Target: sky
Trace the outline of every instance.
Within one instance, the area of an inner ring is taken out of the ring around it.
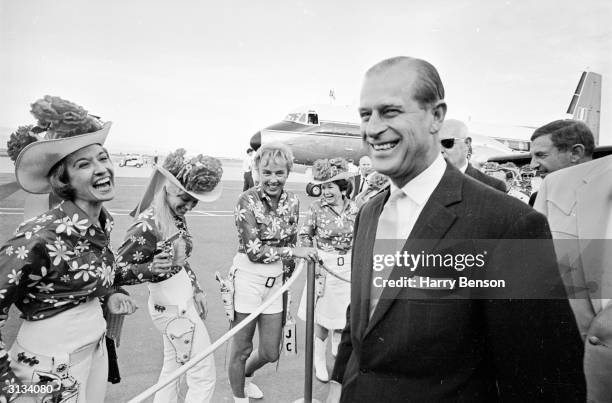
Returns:
[[[388,57],[403,55],[425,59],[437,67],[447,92],[448,117],[464,120],[468,124],[505,128],[504,134],[513,133],[513,126],[538,126],[564,116],[582,71],[588,69],[603,74],[600,144],[612,144],[612,3],[608,0],[508,0],[435,0],[416,2],[401,0],[278,0],[172,1],[150,0],[0,0],[0,128],[12,128],[34,122],[28,104],[49,93],[75,102],[114,124],[107,143],[111,151],[162,153],[184,146],[190,154],[200,153],[226,157],[243,157],[250,137],[260,129],[281,120],[290,111],[307,104],[330,103],[329,93],[332,88],[338,105],[349,105],[356,113],[363,74],[370,66]],[[516,128],[517,137],[529,136],[530,129]]]

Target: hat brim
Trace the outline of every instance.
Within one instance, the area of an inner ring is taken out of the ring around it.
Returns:
[[[50,193],[51,187],[48,176],[52,167],[64,158],[72,153],[90,145],[97,144],[103,145],[108,135],[112,122],[106,122],[100,130],[90,133],[65,138],[48,140],[40,140],[29,144],[21,151],[15,163],[15,173],[16,179],[20,186],[26,191],[30,193],[39,194]]]
[[[216,200],[221,196],[223,188],[222,182],[219,182],[215,188],[209,192],[199,193],[188,191],[174,175],[164,168],[160,166],[156,166],[156,169],[171,183],[179,188],[184,192],[196,199],[203,202],[212,202]]]
[[[346,171],[348,172],[342,172],[326,180],[320,181],[322,180],[315,180],[313,177],[310,182],[313,184],[318,185],[335,181],[340,180],[346,180],[351,178],[357,175],[358,174],[350,172]]]

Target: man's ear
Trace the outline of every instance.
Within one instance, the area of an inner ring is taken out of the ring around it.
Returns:
[[[571,147],[570,152],[570,160],[572,164],[577,164],[581,162],[585,156],[585,146],[582,144],[576,144]]]
[[[439,100],[432,108],[433,120],[430,129],[430,134],[434,134],[438,133],[441,128],[446,114],[447,108],[446,104],[443,100]]]

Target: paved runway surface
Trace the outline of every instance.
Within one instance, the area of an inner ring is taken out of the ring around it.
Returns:
[[[206,324],[213,341],[228,331],[228,322],[224,315],[221,299],[214,276],[215,270],[226,274],[237,247],[236,233],[232,214],[233,206],[242,189],[238,164],[228,164],[224,181],[224,193],[218,201],[208,204],[199,203],[193,212],[188,215],[188,224],[194,237],[195,248],[190,262],[208,296],[209,314]],[[109,385],[105,402],[125,402],[156,382],[162,363],[162,341],[160,333],[155,329],[146,309],[148,290],[146,285],[130,286],[128,290],[138,303],[139,308],[135,314],[126,318],[119,352],[122,381],[116,385]],[[305,325],[298,319],[298,356],[281,356],[279,367],[270,364],[257,372],[254,381],[263,391],[266,397],[260,402],[290,402],[303,397],[304,361],[304,343]],[[147,181],[148,173],[144,168],[118,168],[116,174],[116,198],[105,205],[114,215],[116,224],[112,238],[113,247],[118,248],[132,219],[127,214],[137,203]],[[5,242],[21,221],[24,195],[21,191],[0,202],[0,242]],[[227,376],[226,365],[227,349],[225,344],[215,354],[217,377],[214,402],[233,402]],[[300,195],[302,214],[313,200],[305,195],[302,175],[296,174],[286,187]],[[2,331],[2,339],[10,346],[20,323],[18,310],[12,307],[11,318]],[[303,275],[294,285],[292,311],[296,317],[297,306],[305,279]],[[313,397],[323,401],[326,397],[328,386],[315,380]],[[0,184],[15,180],[11,173],[0,174]],[[331,368],[331,355],[328,359]]]

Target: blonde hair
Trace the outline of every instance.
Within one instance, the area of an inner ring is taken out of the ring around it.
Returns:
[[[290,148],[285,144],[276,142],[265,144],[259,148],[254,159],[254,165],[258,173],[261,166],[267,164],[272,161],[285,164],[288,172],[290,172],[293,166],[293,154]]]
[[[166,187],[170,183],[166,181],[163,187],[156,194],[151,205],[154,210],[154,220],[157,225],[157,228],[164,240],[168,238],[177,231],[174,216],[166,200]]]

